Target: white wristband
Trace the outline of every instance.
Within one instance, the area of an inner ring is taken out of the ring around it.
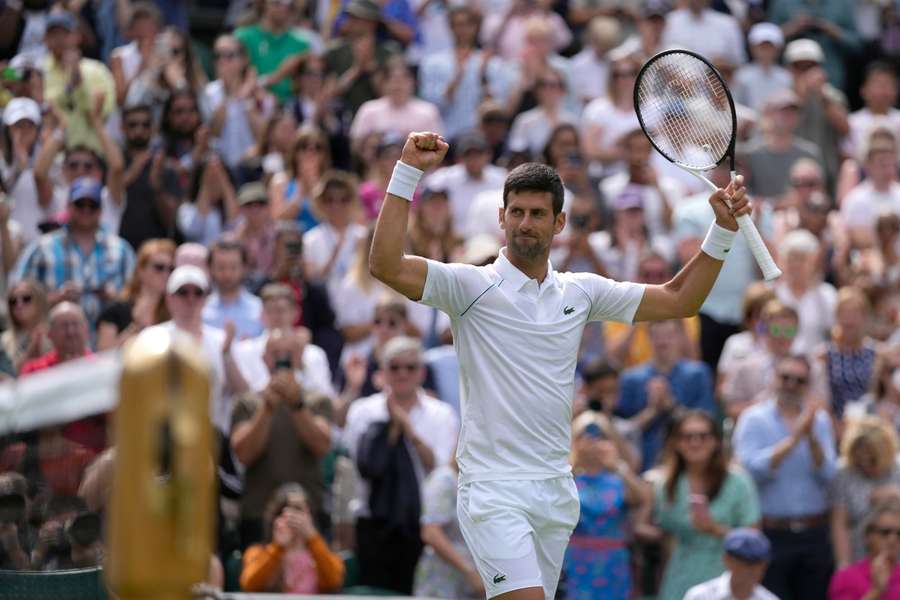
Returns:
[[[701,246],[701,250],[710,256],[718,260],[724,260],[731,247],[736,236],[737,232],[726,229],[719,226],[713,221]]]
[[[416,168],[397,160],[392,176],[387,188],[387,193],[412,201],[418,183],[424,172]]]

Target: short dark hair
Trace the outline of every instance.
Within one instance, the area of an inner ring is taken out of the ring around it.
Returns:
[[[139,102],[140,103],[128,104],[122,108],[121,116],[123,120],[133,113],[146,113],[151,116],[151,122],[153,115],[153,110],[150,104]]]
[[[807,375],[811,374],[811,365],[809,359],[805,356],[801,354],[790,354],[785,356],[778,361],[776,365],[780,365],[787,362],[793,362],[802,364],[806,368]]]
[[[138,19],[145,18],[154,20],[158,25],[162,26],[162,16],[160,10],[153,2],[145,1],[140,1],[133,4],[128,18],[128,27],[133,26]]]
[[[546,192],[552,194],[553,215],[557,215],[562,212],[564,196],[562,180],[553,168],[542,163],[528,162],[517,167],[509,173],[504,184],[503,195],[503,208],[507,207],[509,193],[532,192]]]
[[[209,266],[212,266],[214,258],[215,252],[239,252],[241,256],[242,264],[247,265],[249,261],[249,256],[246,247],[239,241],[235,239],[230,239],[224,238],[215,241],[209,248],[208,259]]]
[[[619,376],[619,370],[602,358],[598,358],[589,363],[584,369],[582,376],[586,383],[590,383],[596,380]]]
[[[866,67],[865,72],[864,81],[869,79],[872,76],[876,74],[886,74],[896,81],[898,80],[896,68],[888,62],[884,60],[875,60]]]

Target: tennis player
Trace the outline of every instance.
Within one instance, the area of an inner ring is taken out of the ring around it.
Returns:
[[[550,600],[555,594],[565,550],[579,515],[579,502],[569,463],[574,372],[583,328],[590,321],[632,322],[681,318],[696,314],[713,285],[737,231],[736,215],[751,213],[742,178],[709,197],[716,216],[700,251],[668,284],[654,285],[616,282],[591,273],[561,273],[553,270],[548,258],[552,239],[565,228],[562,179],[547,165],[529,163],[512,170],[505,182],[499,220],[507,241],[495,263],[483,267],[442,263],[404,254],[409,205],[422,172],[441,164],[449,145],[435,133],[410,133],[392,176],[376,226],[370,258],[370,270],[375,277],[407,297],[444,311],[450,316],[460,372],[461,424],[457,455],[459,470],[458,518],[489,598],[517,600]]]

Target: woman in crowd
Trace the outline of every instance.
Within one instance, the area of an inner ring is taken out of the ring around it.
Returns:
[[[326,542],[316,529],[307,501],[306,493],[299,484],[291,483],[282,486],[275,492],[266,510],[264,518],[268,543],[249,546],[243,555],[243,567],[240,578],[241,589],[250,592],[265,592],[299,594],[325,594],[339,591],[343,584],[344,566],[341,558],[329,550]]]
[[[40,105],[30,98],[16,98],[9,101],[3,111],[3,129],[0,141],[0,182],[7,197],[6,201],[9,206],[10,218],[18,224],[22,241],[29,242],[36,238],[40,233],[38,226],[41,222],[48,220],[60,206],[51,197],[46,204],[36,201],[38,194],[33,168],[36,156],[42,120]]]
[[[556,168],[559,165],[570,155],[580,153],[580,141],[577,128],[572,123],[561,123],[554,128],[549,137],[547,143],[543,149],[541,155],[541,161]]]
[[[170,318],[165,303],[166,282],[174,267],[175,244],[170,239],[152,239],[144,242],[137,253],[135,269],[120,298],[106,307],[98,318],[97,335],[97,349],[101,351],[117,347],[146,327],[164,322]]]
[[[313,127],[302,127],[285,159],[285,170],[273,176],[270,191],[273,217],[282,220],[297,220],[303,227],[304,231],[308,231],[318,225],[318,217],[313,210],[313,194],[322,176],[330,167],[330,151],[327,136],[320,130]]]
[[[597,581],[602,581],[603,597],[609,600],[626,600],[631,598],[632,589],[630,557],[627,547],[629,532],[628,520],[631,509],[649,500],[649,494],[644,485],[622,458],[627,452],[624,439],[614,433],[610,421],[601,413],[586,410],[573,422],[573,470],[581,504],[579,520],[571,538],[564,564],[566,580],[566,598],[573,600],[596,599],[599,587]]]
[[[610,62],[610,73],[608,85],[608,95],[599,97],[593,100],[586,106],[582,115],[582,139],[585,155],[591,162],[590,173],[595,176],[606,176],[622,170],[624,166],[624,148],[618,143],[624,134],[638,126],[633,104],[633,89],[639,65],[632,57],[615,57]]]
[[[15,284],[8,292],[7,299],[9,318],[9,327],[0,336],[0,342],[17,372],[25,362],[43,355],[52,349],[52,345],[46,335],[46,319],[48,309],[46,295],[42,285],[33,279],[26,279]]]
[[[423,483],[423,501],[421,537],[426,547],[416,569],[414,591],[416,597],[451,599],[470,599],[483,598],[485,593],[482,581],[474,565],[458,524],[457,511],[458,468],[455,459],[451,459],[450,464],[436,468]]]
[[[297,136],[298,123],[293,112],[285,109],[276,109],[266,122],[253,147],[244,157],[244,164],[248,167],[257,167],[262,169],[264,181],[269,182],[274,175],[286,169],[287,160]]]
[[[178,91],[186,90],[193,94],[201,93],[207,81],[202,68],[195,57],[188,34],[171,25],[157,36],[155,46],[149,60],[149,66],[134,79],[129,87],[125,104],[149,104],[158,106],[166,102],[172,94]]]
[[[457,259],[463,245],[463,239],[454,233],[448,195],[445,190],[425,189],[418,203],[410,225],[409,236],[409,252],[414,255],[421,256],[441,262],[450,262]]]
[[[538,156],[547,144],[554,129],[562,123],[574,124],[578,122],[578,116],[570,112],[565,105],[566,91],[566,81],[562,72],[549,66],[541,70],[536,77],[533,87],[534,95],[537,101],[537,106],[518,115],[514,118],[509,135],[508,145],[511,150],[520,151],[524,150],[529,152],[531,156]]]
[[[841,568],[865,557],[864,521],[869,509],[880,499],[891,494],[900,495],[900,465],[895,458],[899,448],[897,436],[891,424],[876,416],[865,416],[858,419],[852,419],[844,433],[841,446],[841,464],[832,485],[831,531],[836,565]]]
[[[663,478],[655,486],[655,520],[659,527],[671,537],[672,547],[661,585],[659,600],[680,600],[691,587],[724,573],[722,539],[731,528],[753,526],[760,520],[759,502],[753,482],[743,471],[729,463],[720,430],[712,417],[704,411],[691,410],[677,414],[672,420],[663,461]]]
[[[833,577],[829,587],[828,600],[890,600],[900,597],[900,497],[890,497],[874,505],[862,526],[866,537],[867,551],[863,559],[839,570]]]
[[[889,345],[882,350],[876,360],[871,381],[871,387],[868,393],[855,402],[848,405],[845,411],[845,417],[852,418],[867,414],[877,415],[893,425],[896,431],[900,434],[900,345]]]
[[[742,312],[742,323],[745,330],[727,337],[717,366],[718,376],[717,386],[721,387],[729,374],[743,361],[754,353],[766,351],[763,339],[763,326],[761,318],[762,310],[767,302],[775,298],[774,292],[763,282],[752,282],[744,293]]]
[[[367,155],[371,152],[368,146],[372,138],[376,136],[378,140],[372,153],[374,160],[369,164],[363,161],[364,179],[359,189],[360,199],[362,203],[366,220],[373,221],[377,218],[394,166],[400,157],[404,139],[396,134],[388,133],[380,135],[374,134],[368,136],[359,143],[358,153]]]

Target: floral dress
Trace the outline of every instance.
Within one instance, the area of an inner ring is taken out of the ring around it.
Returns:
[[[631,581],[629,553],[626,546],[627,512],[625,497],[625,485],[621,477],[613,473],[602,471],[595,474],[580,474],[575,477],[581,504],[581,513],[565,556],[566,596],[568,600],[592,600],[601,597],[605,600],[627,600],[631,594]]]

